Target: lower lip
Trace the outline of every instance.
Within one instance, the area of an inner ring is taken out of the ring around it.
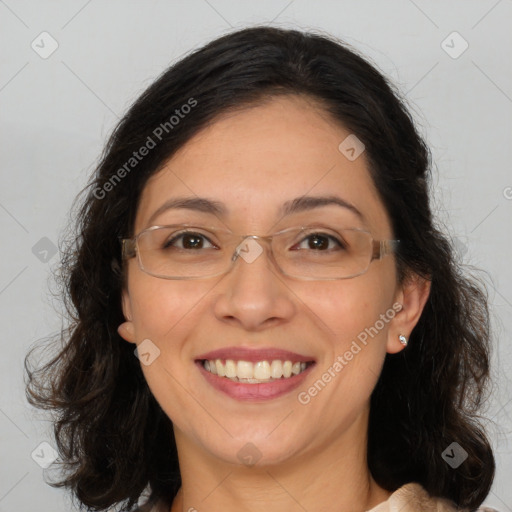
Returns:
[[[302,383],[311,369],[315,366],[315,363],[309,365],[303,372],[288,378],[283,378],[270,382],[266,382],[259,384],[252,384],[232,381],[231,379],[213,374],[205,369],[202,361],[196,361],[198,368],[207,381],[215,388],[220,391],[237,400],[250,401],[263,401],[276,398],[290,392]]]

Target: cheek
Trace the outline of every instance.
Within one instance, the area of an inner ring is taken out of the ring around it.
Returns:
[[[328,383],[324,388],[315,381],[311,388],[301,390],[309,397],[322,396],[318,399],[311,398],[312,402],[316,400],[314,407],[317,414],[336,425],[342,416],[346,422],[359,412],[368,399],[377,382],[386,355],[387,335],[391,320],[395,313],[392,307],[395,288],[392,279],[382,278],[376,279],[369,273],[354,279],[330,283],[329,287],[323,286],[308,294],[308,304],[326,327],[325,332],[324,357],[320,362],[316,378]]]
[[[165,280],[148,276],[135,276],[130,283],[130,291],[137,344],[150,339],[151,344],[146,343],[145,347],[150,354],[150,363],[145,365],[141,358],[141,369],[151,392],[173,422],[181,417],[180,411],[193,410],[194,404],[190,400],[188,393],[183,393],[183,384],[194,369],[187,360],[187,340],[191,330],[198,320],[194,315],[196,308],[201,308],[201,298],[208,292],[208,288],[182,281]]]
[[[148,276],[134,278],[129,292],[132,298],[133,316],[137,338],[145,337],[161,339],[192,311],[207,290],[201,291],[196,283],[195,287],[184,281],[165,280]]]
[[[367,400],[378,379],[386,354],[388,329],[395,312],[392,308],[396,285],[394,274],[391,270],[389,273],[377,272],[369,272],[354,279],[335,281],[326,286],[320,286],[308,294],[308,304],[325,325],[326,341],[324,348],[325,355],[318,368],[320,376],[329,379],[331,375],[335,375],[328,391],[324,396],[326,403],[332,402],[347,410],[356,410]]]
[[[142,370],[150,388],[159,402],[163,400],[173,407],[172,416],[182,407],[186,405],[179,382],[186,382],[195,369],[190,363],[192,347],[190,341],[191,334],[201,323],[202,312],[208,303],[209,291],[215,286],[214,282],[168,280],[136,275],[130,283],[130,290],[136,339],[138,343],[148,340],[152,343],[145,345],[155,357],[149,365],[142,364]]]
[[[310,290],[306,304],[311,307],[336,338],[338,344],[343,344],[369,329],[377,324],[377,329],[386,333],[389,322],[381,322],[381,316],[389,312],[393,313],[392,306],[395,290],[391,281],[387,279],[381,279],[377,280],[370,275],[363,275],[350,280],[338,281],[328,285],[324,284],[319,286],[315,289]]]

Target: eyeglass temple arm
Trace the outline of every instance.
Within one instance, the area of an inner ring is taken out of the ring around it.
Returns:
[[[128,259],[135,257],[136,253],[135,247],[136,248],[135,240],[133,239],[123,239],[121,240],[122,244],[122,258],[123,260]]]
[[[385,240],[377,241],[373,240],[373,250],[372,259],[380,259],[387,254],[391,254],[396,251],[401,240]]]

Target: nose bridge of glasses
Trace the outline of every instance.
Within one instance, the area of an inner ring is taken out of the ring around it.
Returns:
[[[262,246],[259,242],[263,241],[270,249],[272,255],[272,243],[273,236],[253,235],[240,235],[241,240],[237,243],[231,259],[232,264],[240,255],[247,263],[251,263],[254,261],[261,255],[264,250]]]

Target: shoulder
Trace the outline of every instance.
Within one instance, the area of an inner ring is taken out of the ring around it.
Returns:
[[[367,512],[462,512],[453,501],[443,498],[430,496],[423,486],[416,482],[412,482],[404,485],[391,494],[387,501],[380,504],[373,508]],[[475,512],[499,512],[494,509],[487,507],[482,507]]]

